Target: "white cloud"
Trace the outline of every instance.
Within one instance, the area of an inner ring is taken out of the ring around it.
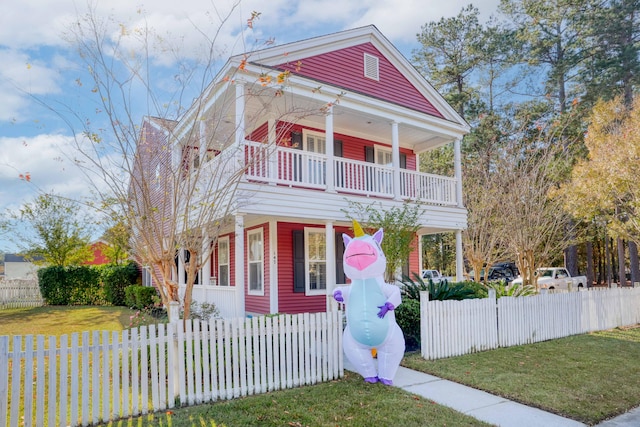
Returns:
[[[3,65],[0,69],[0,91],[3,95],[3,101],[0,105],[0,121],[8,121],[19,122],[24,120],[22,114],[29,104],[28,95],[44,95],[61,92],[58,84],[59,76],[55,70],[51,69],[45,61],[39,58],[31,56],[27,53],[9,49],[0,49],[0,61]]]
[[[26,201],[30,201],[39,191],[54,192],[59,195],[77,198],[89,194],[85,179],[78,169],[65,158],[64,153],[73,149],[73,139],[63,135],[42,134],[34,137],[0,137],[0,211],[9,208],[14,209],[20,206]],[[19,177],[30,176],[28,181]]]

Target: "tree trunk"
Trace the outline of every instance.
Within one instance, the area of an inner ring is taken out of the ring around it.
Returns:
[[[613,281],[612,262],[612,256],[610,253],[610,243],[608,238],[605,238],[605,258],[606,278],[607,286],[611,287],[612,279]]]
[[[630,264],[631,276],[631,285],[635,287],[635,284],[640,282],[640,266],[638,256],[638,249],[636,243],[632,241],[629,241],[628,244]]]
[[[571,276],[575,276],[579,275],[578,264],[578,250],[577,245],[572,245],[565,249],[564,253],[565,259],[565,268],[570,272]]]
[[[586,244],[587,272],[586,270],[587,282],[586,287],[590,287],[593,285],[595,277],[594,271],[593,246],[592,242],[588,241]]]
[[[625,257],[625,253],[624,242],[622,238],[618,237],[617,240],[618,264],[619,286],[621,287],[626,286],[626,280]]]

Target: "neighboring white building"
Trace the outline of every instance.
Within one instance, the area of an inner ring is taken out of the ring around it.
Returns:
[[[31,278],[37,278],[37,271],[39,267],[27,260],[22,256],[14,254],[5,254],[4,271],[4,279]]]

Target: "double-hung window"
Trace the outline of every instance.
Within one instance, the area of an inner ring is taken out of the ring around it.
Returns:
[[[218,239],[218,273],[217,284],[220,286],[230,286],[230,268],[229,245],[229,237],[225,236]]]
[[[324,295],[326,292],[326,280],[327,276],[326,267],[326,237],[324,229],[310,228],[305,228],[305,251],[306,295]]]
[[[264,265],[263,232],[263,228],[252,230],[247,232],[248,254],[248,270],[249,294],[258,295],[264,295]]]

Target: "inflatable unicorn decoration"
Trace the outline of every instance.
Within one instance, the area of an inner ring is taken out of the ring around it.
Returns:
[[[383,229],[378,230],[373,236],[365,235],[360,225],[354,220],[354,237],[343,234],[345,248],[343,260],[345,274],[351,279],[351,285],[335,288],[333,296],[337,302],[344,302],[346,307],[347,325],[344,332],[343,345],[345,354],[358,372],[369,383],[381,382],[386,385],[391,385],[405,350],[405,343],[403,334],[395,319],[394,309],[400,305],[401,297],[399,287],[385,283],[383,277],[386,267],[386,258],[380,246],[383,236]],[[372,354],[374,347],[377,352],[377,369]]]

